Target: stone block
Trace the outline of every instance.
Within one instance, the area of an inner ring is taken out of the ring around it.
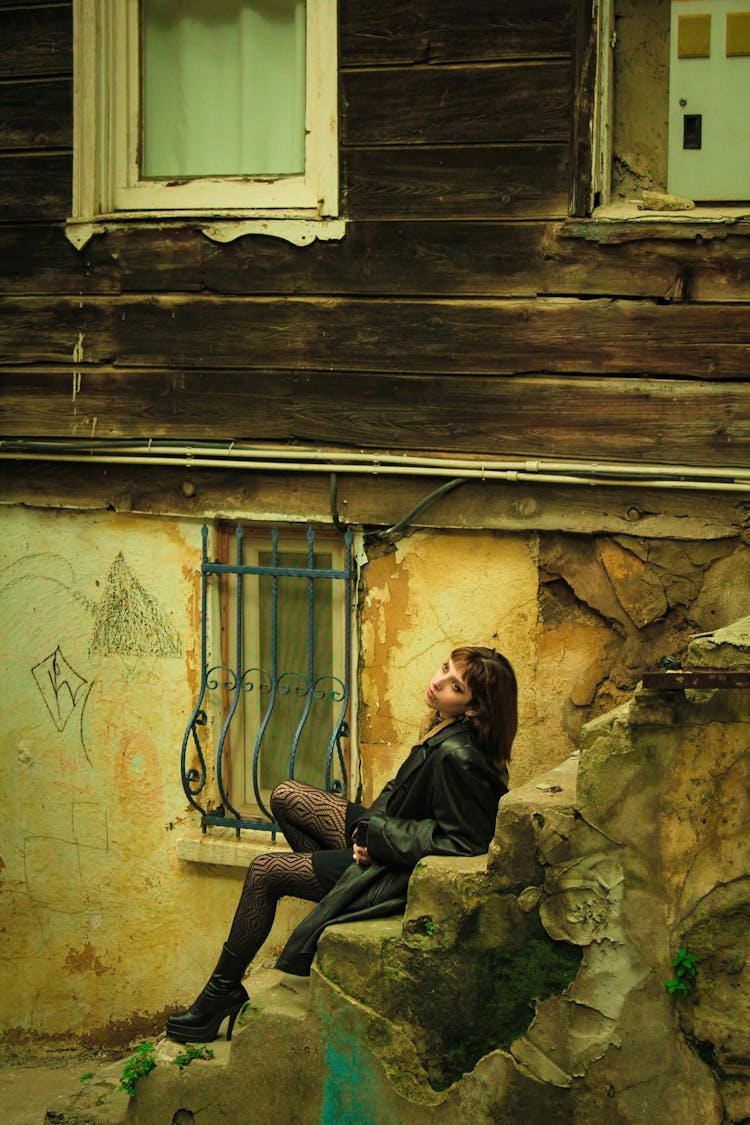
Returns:
[[[728,626],[696,639],[689,646],[686,667],[695,668],[703,667],[737,669],[750,667],[750,615]]]

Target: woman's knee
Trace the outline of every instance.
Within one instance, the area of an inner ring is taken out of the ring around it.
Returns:
[[[279,811],[283,812],[288,811],[295,806],[296,801],[304,790],[310,788],[305,783],[292,779],[285,779],[276,785],[270,796],[271,811],[276,815]]]
[[[282,812],[289,804],[293,794],[296,783],[290,780],[284,780],[275,786],[270,795],[270,804],[271,810],[275,815],[281,808]]]
[[[285,877],[284,853],[279,854],[271,853],[261,853],[250,862],[245,879],[246,886],[257,891],[264,886],[267,890]]]

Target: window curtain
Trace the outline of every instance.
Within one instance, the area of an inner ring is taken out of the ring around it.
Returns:
[[[296,776],[314,785],[325,787],[325,754],[339,709],[328,696],[335,686],[333,679],[333,581],[319,579],[313,581],[313,602],[310,606],[309,581],[300,578],[278,577],[278,613],[277,632],[274,638],[271,607],[272,601],[272,578],[261,575],[259,582],[260,665],[269,670],[272,666],[272,645],[276,644],[278,671],[287,673],[282,678],[271,719],[265,733],[261,761],[263,790],[269,789],[288,776],[288,764],[293,738],[307,702],[305,677],[308,669],[310,630],[312,631],[314,679],[323,679],[300,736],[296,760]],[[279,551],[278,565],[288,567],[305,567],[309,566],[307,552]],[[313,565],[317,568],[332,568],[333,557],[315,552]],[[271,552],[260,552],[258,561],[261,566],[272,566]],[[257,730],[260,716],[249,728]],[[266,700],[256,700],[255,705],[265,706]]]
[[[305,172],[305,85],[306,25],[304,0],[141,0],[141,175],[146,178],[257,175],[287,175]]]

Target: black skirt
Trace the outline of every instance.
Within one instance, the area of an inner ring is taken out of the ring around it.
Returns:
[[[326,892],[333,888],[343,874],[354,862],[351,843],[343,849],[332,849],[313,852],[312,857],[313,870],[317,879],[325,887]],[[367,815],[368,811],[366,807],[356,803],[348,802],[346,811],[345,834],[347,841],[351,840],[354,826],[357,822]]]

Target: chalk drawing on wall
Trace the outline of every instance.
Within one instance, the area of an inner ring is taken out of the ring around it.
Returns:
[[[97,605],[74,587],[75,575],[72,565],[68,559],[50,552],[41,552],[24,556],[2,568],[0,572],[0,596],[13,592],[21,582],[30,581],[44,582],[57,587],[66,595],[81,605],[86,612],[93,613]]]
[[[54,652],[34,666],[31,670],[45,705],[58,732],[62,733],[68,721],[77,709],[79,721],[81,747],[89,764],[91,760],[84,738],[84,714],[89,695],[94,684],[78,674],[65,658],[59,644]]]
[[[32,673],[47,708],[58,731],[62,732],[75,708],[76,704],[88,681],[77,673],[66,660],[58,644],[54,652],[32,667]]]
[[[85,913],[90,907],[105,905],[113,896],[112,885],[103,874],[102,864],[110,850],[107,810],[94,801],[74,801],[69,808],[70,821],[60,825],[61,830],[53,834],[28,835],[24,837],[23,848],[24,886],[32,907],[45,908],[71,915]],[[38,921],[44,933],[43,919],[39,917]]]
[[[89,655],[118,656],[120,663],[120,677],[108,666],[105,675],[111,689],[117,678],[131,683],[139,674],[144,684],[153,682],[153,665],[161,658],[182,655],[182,644],[170,617],[144,587],[119,552],[111,564],[100,602],[93,601],[76,588],[76,573],[69,559],[48,552],[22,557],[0,571],[0,601],[11,603],[16,624],[23,613],[29,614],[29,628],[26,643],[34,657],[28,662],[45,709],[60,736],[67,733],[76,721],[79,727],[80,744],[88,764],[93,764],[85,739],[88,700],[94,698],[93,687],[103,679],[81,669],[79,640],[86,636]],[[57,636],[43,635],[46,621],[57,631],[65,618],[65,624]],[[41,584],[52,594],[49,602]]]
[[[181,642],[168,616],[161,608],[156,600],[142,585],[120,552],[111,566],[103,597],[94,612],[94,623],[90,644],[90,653],[135,657],[156,656],[168,657],[181,655]]]

